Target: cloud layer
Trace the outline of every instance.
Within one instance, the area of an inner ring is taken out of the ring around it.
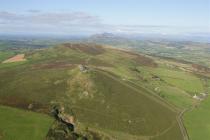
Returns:
[[[160,34],[164,35],[171,34],[177,34],[193,32],[197,32],[201,30],[197,28],[184,28],[176,27],[162,26],[158,26],[126,25],[110,25],[103,23],[100,17],[96,16],[83,12],[44,12],[37,10],[29,10],[22,13],[17,13],[5,11],[0,11],[0,33],[27,33],[34,34],[32,33],[61,34],[92,34],[105,32],[109,32],[123,34]]]
[[[45,13],[38,11],[34,10],[31,10],[26,13],[18,14],[10,12],[5,11],[1,11],[0,14],[0,21],[4,23],[10,23],[14,24],[18,23],[31,24],[40,24],[57,25],[62,24],[66,25],[83,24],[90,24],[88,25],[99,23],[100,19],[96,16],[93,16],[83,12],[61,12],[51,12]]]
[[[36,10],[29,10],[29,11],[22,13],[16,13],[4,11],[0,11],[0,31],[3,32],[11,32],[11,30],[18,32],[47,32],[63,32],[65,31],[67,33],[76,30],[81,30],[82,28],[86,30],[89,30],[94,27],[101,25],[101,21],[99,17],[91,15],[87,13],[83,12],[43,12]]]

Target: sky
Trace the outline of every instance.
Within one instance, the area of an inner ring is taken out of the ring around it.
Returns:
[[[109,32],[123,34],[197,34],[205,34],[210,33],[210,0],[0,0],[0,33],[2,34],[6,33],[43,34],[67,34],[71,35],[78,34],[93,34],[105,32]]]

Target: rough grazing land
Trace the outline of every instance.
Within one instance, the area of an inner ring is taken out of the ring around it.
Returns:
[[[90,98],[86,98],[76,97],[80,93],[79,89],[82,88],[78,85],[78,89],[73,91],[75,93],[69,93],[71,96],[63,101],[66,103],[76,102],[72,104],[73,109],[77,115],[77,119],[81,122],[90,127],[103,129],[104,130],[110,130],[114,132],[119,131],[117,132],[140,137],[142,136],[146,139],[152,138],[159,139],[172,136],[174,140],[180,139],[181,140],[182,138],[181,132],[179,131],[179,127],[176,121],[176,113],[171,110],[163,105],[158,103],[155,99],[154,100],[144,94],[149,94],[148,92],[142,89],[136,89],[132,86],[128,85],[116,77],[115,77],[105,72],[98,70],[91,74],[94,83],[96,88],[97,88],[95,93],[92,91],[94,93]],[[122,138],[117,136],[115,137]],[[70,97],[74,97],[73,99]]]

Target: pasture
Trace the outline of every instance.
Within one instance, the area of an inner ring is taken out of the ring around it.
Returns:
[[[49,128],[51,125],[53,121],[53,119],[46,115],[23,110],[9,107],[4,106],[0,106],[0,140],[43,140],[45,137],[47,133]]]

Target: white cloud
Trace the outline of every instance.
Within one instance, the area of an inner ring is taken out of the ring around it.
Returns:
[[[88,25],[99,24],[100,22],[100,21],[99,17],[95,16],[82,12],[43,12],[32,10],[30,10],[30,12],[20,14],[12,13],[14,12],[1,11],[0,14],[0,19],[1,23],[16,24],[35,25],[41,25],[45,24],[54,26],[61,25],[65,26],[72,25],[78,25],[83,24]]]
[[[201,29],[197,28],[173,27],[165,26],[131,25],[108,25],[102,22],[101,18],[84,12],[45,12],[37,10],[29,10],[22,13],[17,13],[5,11],[0,11],[0,33],[12,33],[16,32],[27,33],[47,33],[70,34],[92,34],[106,32],[125,34],[163,34],[179,34],[195,32],[201,31]]]

